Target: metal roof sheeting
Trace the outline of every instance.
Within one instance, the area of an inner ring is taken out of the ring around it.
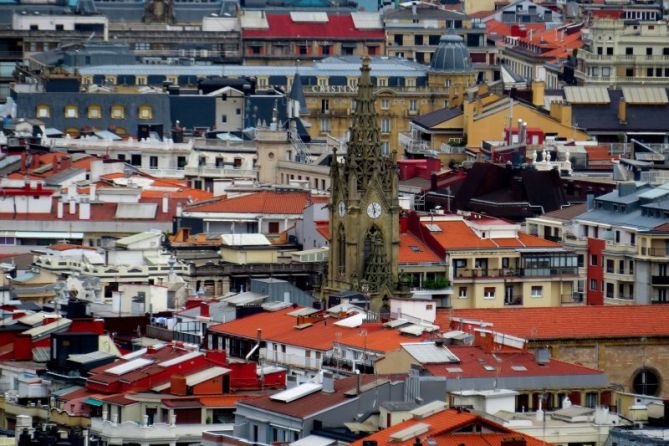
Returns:
[[[610,99],[608,91],[606,87],[564,87],[566,101],[573,104],[606,104],[610,103]]]
[[[314,393],[319,391],[323,388],[321,384],[311,383],[305,383],[295,387],[275,394],[270,396],[270,399],[287,403],[297,400]]]
[[[157,205],[156,203],[118,203],[116,211],[115,218],[120,219],[154,219],[156,215]]]
[[[68,360],[74,362],[84,364],[97,361],[112,358],[116,356],[108,352],[98,351],[88,353],[84,354],[73,354],[69,355]]]
[[[442,346],[438,346],[432,342],[426,342],[424,343],[420,343],[402,344],[402,347],[421,364],[459,363],[460,359],[447,348]]]
[[[193,374],[186,377],[186,386],[194,386],[206,381],[228,373],[231,370],[223,367],[215,366],[201,371]]]
[[[150,359],[142,358],[138,358],[122,364],[108,369],[107,368],[106,372],[111,374],[118,375],[122,375],[124,374],[152,364],[154,361]]]
[[[667,104],[669,101],[665,88],[659,87],[623,87],[622,89],[625,100],[628,104]]]

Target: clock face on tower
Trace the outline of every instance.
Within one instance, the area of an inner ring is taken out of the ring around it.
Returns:
[[[346,211],[346,206],[344,202],[342,201],[340,201],[337,206],[338,213],[340,217],[343,217],[345,215]]]
[[[367,209],[367,213],[370,218],[375,219],[379,218],[380,217],[382,212],[382,208],[380,204],[377,202],[373,202],[368,205]]]

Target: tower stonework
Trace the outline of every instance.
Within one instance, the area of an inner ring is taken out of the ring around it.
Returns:
[[[369,295],[371,309],[377,311],[384,307],[384,299],[394,294],[398,280],[399,224],[400,207],[398,200],[398,178],[395,153],[388,155],[382,153],[370,73],[369,59],[365,58],[362,65],[348,147],[342,164],[338,162],[338,156],[335,151],[331,168],[330,237],[329,263],[326,293],[348,290],[364,292]]]

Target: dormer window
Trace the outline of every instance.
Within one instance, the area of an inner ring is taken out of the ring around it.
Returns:
[[[78,108],[75,104],[70,104],[65,106],[65,117],[71,119],[78,118]]]
[[[100,119],[102,114],[101,107],[98,105],[90,105],[87,111],[87,115],[89,119]]]
[[[147,120],[153,119],[152,107],[149,105],[141,105],[140,107],[139,105],[139,110],[138,114],[140,119]]]
[[[120,104],[116,104],[111,106],[111,118],[114,119],[124,119],[125,117],[125,113],[124,106]]]
[[[50,107],[46,104],[38,104],[36,108],[36,117],[39,118],[50,118]]]

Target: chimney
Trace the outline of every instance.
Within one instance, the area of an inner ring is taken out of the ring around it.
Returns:
[[[75,184],[70,184],[67,189],[67,195],[69,200],[73,200],[77,193]]]
[[[624,97],[621,97],[618,104],[618,119],[620,124],[626,124],[627,122],[626,115],[627,117],[626,108],[626,102]]]
[[[96,199],[96,184],[92,182],[90,183],[89,192],[89,200],[90,202],[94,202]]]
[[[76,202],[74,199],[70,199],[69,202],[69,214],[75,214],[76,212]]]
[[[334,383],[334,377],[332,372],[330,371],[323,371],[322,387],[322,391],[326,393],[333,393],[335,392]]]
[[[533,81],[531,85],[532,97],[532,103],[535,107],[540,108],[544,108],[545,92],[545,83],[542,81]]]
[[[183,207],[182,203],[177,203],[176,208],[176,215],[177,217],[181,217],[182,215]]]
[[[169,209],[169,199],[168,194],[164,194],[162,197],[162,213],[167,213]]]
[[[64,204],[62,200],[62,199],[57,201],[57,217],[58,219],[62,219],[63,218],[64,210]]]
[[[91,216],[91,205],[88,199],[82,198],[79,208],[79,219],[82,220],[90,220]]]

